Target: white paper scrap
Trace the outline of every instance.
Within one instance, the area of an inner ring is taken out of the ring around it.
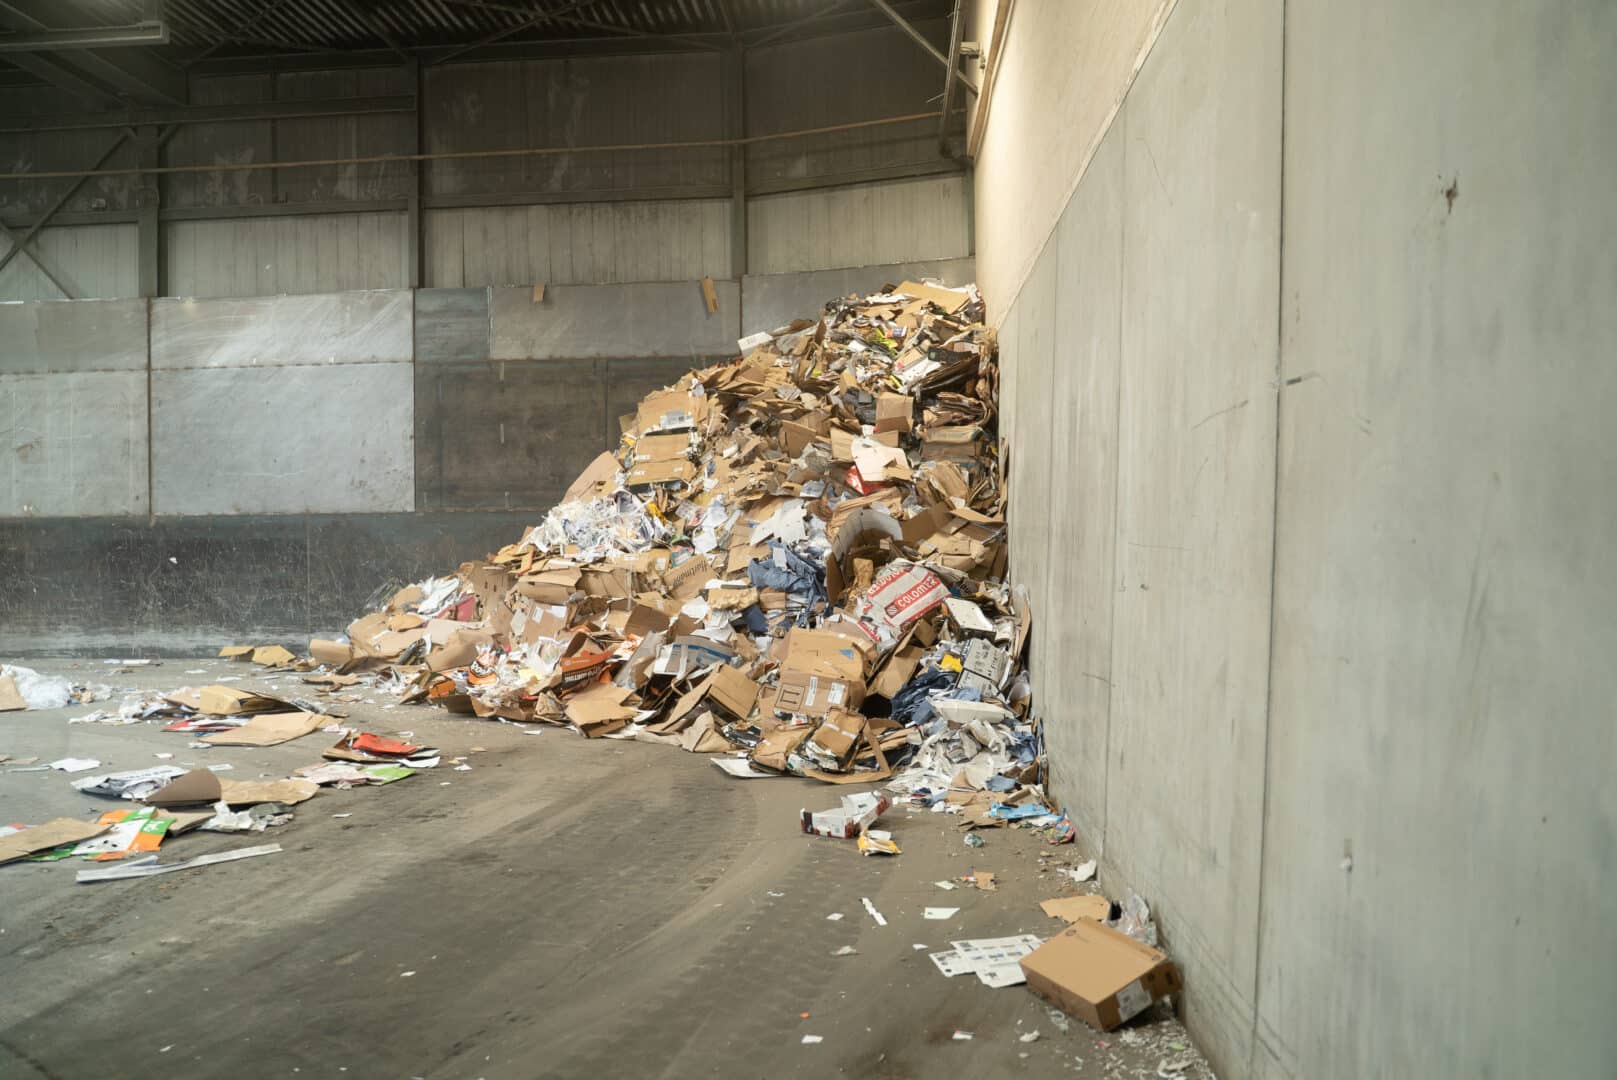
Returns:
[[[924,918],[930,920],[945,920],[951,918],[961,910],[957,907],[926,907],[924,910]]]
[[[887,921],[883,915],[876,909],[873,903],[868,897],[863,897],[862,902],[865,908],[879,926],[887,926]]]
[[[79,870],[74,878],[77,883],[89,883],[126,878],[147,877],[171,872],[278,852],[282,850],[280,844],[270,844],[199,856],[176,863],[160,864],[156,855],[104,868]]]

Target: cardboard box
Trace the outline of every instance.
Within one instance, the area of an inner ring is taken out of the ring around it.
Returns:
[[[601,452],[569,487],[563,497],[564,503],[586,498],[594,498],[609,494],[620,466],[612,452]]]
[[[785,640],[786,651],[783,666],[785,670],[863,683],[869,652],[866,643],[854,639],[850,634],[840,633],[833,629],[823,627],[819,629],[793,628]]]
[[[692,440],[689,433],[675,433],[671,434],[646,435],[637,442],[634,449],[634,462],[669,461],[686,458],[692,447]]]
[[[666,391],[650,395],[641,402],[636,413],[636,428],[643,435],[659,432],[686,430],[700,426],[707,414],[707,400],[682,391]]]
[[[963,289],[958,290],[911,281],[905,281],[898,286],[895,292],[920,299],[935,305],[947,314],[953,314],[968,303],[970,298],[968,291]]]
[[[624,485],[632,487],[665,483],[688,482],[697,476],[697,466],[688,460],[682,458],[675,460],[667,460],[638,462],[627,471]]]
[[[433,646],[427,655],[426,662],[430,671],[439,672],[469,665],[481,649],[493,642],[493,631],[454,623],[454,629],[450,630],[443,644]]]
[[[312,639],[310,643],[310,655],[317,663],[333,667],[341,667],[354,659],[355,651],[351,644],[321,639]]]
[[[975,689],[987,696],[995,695],[1002,691],[1011,674],[1013,666],[1010,654],[981,638],[973,638],[967,644],[963,658],[963,668],[958,685],[964,688]]]
[[[713,566],[706,557],[699,553],[692,552],[676,565],[672,565],[662,573],[662,578],[669,596],[682,601],[690,599],[703,591],[708,581],[715,576]]]
[[[1179,971],[1166,955],[1100,923],[1082,919],[1020,960],[1029,989],[1065,1012],[1108,1032],[1149,1007],[1153,1002],[1183,989]]]
[[[852,762],[861,736],[865,734],[866,720],[860,713],[839,709],[832,709],[827,717],[799,748],[799,753],[821,768],[836,774],[845,771]]]
[[[937,576],[920,565],[891,564],[877,575],[869,591],[859,602],[855,610],[861,622],[876,640],[888,643],[896,641],[910,625],[944,602],[949,595],[948,590]]]
[[[897,651],[890,658],[868,688],[870,694],[890,699],[896,695],[913,676],[924,653],[924,649],[912,647]]]
[[[922,457],[924,461],[973,461],[982,456],[982,450],[980,445],[981,427],[973,426],[932,427],[928,429],[922,439]]]
[[[518,594],[546,605],[565,605],[577,587],[583,571],[576,567],[557,567],[526,575],[519,579],[515,587]]]
[[[674,641],[664,647],[652,669],[655,674],[682,677],[688,674],[716,664],[730,664],[735,658],[736,654],[734,650],[709,638],[696,635],[677,636]]]
[[[737,669],[722,663],[695,687],[682,696],[670,711],[668,721],[682,727],[682,721],[703,706],[716,706],[735,719],[746,720],[752,711],[762,687]]]
[[[848,679],[799,671],[786,670],[780,673],[773,709],[777,714],[813,717],[825,717],[834,709],[857,710],[865,699],[865,687],[862,680]]]
[[[909,432],[913,425],[913,399],[909,395],[892,393],[879,393],[876,398],[874,431],[878,433],[899,432]]]

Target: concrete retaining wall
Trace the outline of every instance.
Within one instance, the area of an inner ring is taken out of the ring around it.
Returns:
[[[251,515],[215,517],[57,519],[0,523],[7,540],[0,552],[0,655],[10,658],[34,655],[142,656],[210,654],[226,643],[245,641],[306,645],[308,636],[340,631],[360,612],[371,593],[389,581],[417,580],[496,550],[534,522],[532,514]]]
[[[0,303],[0,445],[7,451],[0,460],[0,517],[146,513],[148,506],[147,445],[147,338],[145,302],[137,299]]]
[[[1617,887],[1617,803],[1610,794],[1617,571],[1606,540],[1617,528],[1611,342],[1617,339],[1617,206],[1606,194],[1617,146],[1602,106],[1616,95],[1617,14],[1602,3],[1311,6],[1228,0],[1176,6],[1000,326],[1013,493],[1012,572],[1034,597],[1032,668],[1058,792],[1102,857],[1101,882],[1114,897],[1136,888],[1153,906],[1167,947],[1186,970],[1185,1019],[1223,1077],[1611,1075],[1617,1040],[1601,1009],[1617,994],[1617,934],[1604,914]],[[1068,137],[1042,105],[1008,96],[989,115],[1037,143]],[[1015,34],[1051,38],[1042,7],[1017,5]],[[982,186],[982,221],[1021,212],[993,202],[1016,185]]]
[[[319,295],[217,300],[156,300],[152,306],[153,508],[157,514],[210,514],[410,511],[414,500],[413,452],[412,297],[410,291],[374,291]]]

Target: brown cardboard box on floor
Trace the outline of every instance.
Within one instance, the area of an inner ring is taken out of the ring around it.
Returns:
[[[1178,970],[1166,955],[1100,923],[1082,919],[1020,960],[1030,990],[1063,1010],[1106,1032],[1148,1008],[1154,1001],[1183,989]]]

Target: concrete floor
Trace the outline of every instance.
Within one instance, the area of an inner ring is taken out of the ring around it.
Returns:
[[[1047,866],[1076,863],[1091,853],[999,829],[979,851],[964,847],[951,818],[892,811],[883,819],[905,851],[889,859],[859,857],[852,845],[800,834],[797,809],[834,805],[838,789],[804,780],[730,781],[700,757],[666,747],[584,739],[554,728],[535,736],[496,722],[456,718],[433,707],[350,705],[348,723],[471,754],[472,772],[440,768],[382,788],[325,792],[298,807],[295,822],[257,837],[188,833],[163,845],[165,860],[273,841],[283,853],[149,879],[76,886],[81,860],[0,866],[0,1069],[9,1080],[100,1076],[667,1077],[1157,1076],[1161,1064],[1184,1060],[1191,1041],[1164,1004],[1104,1037],[1074,1019],[1064,1034],[1026,988],[989,989],[968,976],[945,979],[915,945],[946,949],[949,939],[1056,931],[1036,902],[1065,892]],[[98,705],[0,715],[0,754],[97,757],[111,769],[146,767],[172,751],[174,764],[231,762],[235,779],[282,775],[319,757],[321,733],[272,748],[187,750],[188,738],[148,726],[68,725]],[[10,772],[0,765],[0,821],[35,822],[117,804],[76,793],[63,772]],[[175,660],[117,675],[94,661],[29,662],[38,670],[130,688],[173,689],[257,670],[216,661]],[[932,883],[977,869],[996,873],[999,891],[941,890]],[[950,922],[923,921],[924,905],[961,907]],[[1211,1077],[1200,1057],[1174,1077]],[[860,900],[868,896],[889,922],[878,928]]]

